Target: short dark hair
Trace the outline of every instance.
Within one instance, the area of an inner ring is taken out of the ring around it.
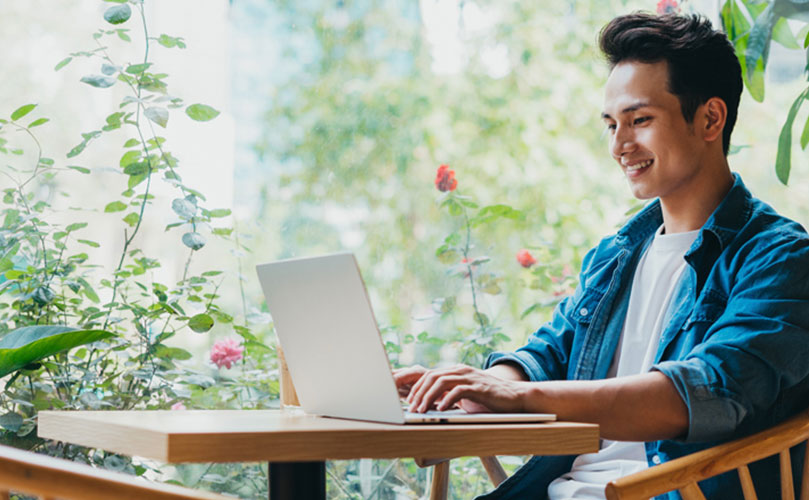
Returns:
[[[668,90],[679,99],[682,113],[687,123],[693,123],[697,107],[713,97],[721,98],[727,106],[727,120],[723,130],[723,152],[727,155],[732,131],[736,121],[739,101],[743,87],[740,65],[733,46],[724,33],[714,29],[709,20],[698,15],[660,15],[638,12],[614,18],[602,29],[599,38],[599,46],[606,57],[611,69],[621,62],[634,61],[646,63],[667,62],[669,74]]]

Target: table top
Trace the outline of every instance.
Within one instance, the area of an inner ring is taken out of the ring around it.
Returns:
[[[41,411],[38,415],[38,433],[41,437],[133,456],[138,456],[172,463],[195,462],[244,462],[255,461],[288,462],[367,458],[486,456],[495,455],[557,455],[596,452],[599,445],[599,427],[594,424],[559,422],[524,424],[457,424],[397,425],[311,416],[288,410],[193,410],[153,411]]]

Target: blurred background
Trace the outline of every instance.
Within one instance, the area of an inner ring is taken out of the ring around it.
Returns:
[[[167,72],[170,92],[189,103],[204,102],[222,112],[215,120],[198,124],[180,112],[171,114],[164,134],[186,184],[205,194],[207,206],[232,209],[230,239],[211,238],[192,265],[227,272],[219,292],[229,313],[248,322],[256,335],[271,346],[275,341],[254,271],[255,264],[282,258],[340,251],[356,253],[393,364],[481,363],[490,350],[516,348],[549,315],[554,304],[574,288],[581,258],[600,238],[615,231],[640,205],[627,190],[623,175],[610,157],[600,115],[607,70],[595,44],[599,28],[617,14],[657,8],[655,0],[588,0],[545,2],[445,0],[229,0],[157,0],[144,2],[151,36],[181,37],[187,48],[179,50],[152,44],[153,71]],[[78,58],[56,72],[53,68],[69,54],[98,47],[92,37],[108,4],[97,0],[0,1],[0,44],[5,48],[0,66],[0,115],[32,102],[51,121],[38,131],[43,151],[59,165],[89,168],[93,176],[69,170],[37,187],[68,220],[79,215],[90,222],[86,236],[101,245],[87,250],[95,264],[114,269],[124,239],[119,214],[104,213],[104,207],[127,183],[117,164],[128,132],[122,129],[90,143],[81,156],[65,157],[86,132],[99,128],[121,99],[121,86],[98,90],[79,82],[87,73],[99,73],[98,59]],[[796,146],[789,187],[779,184],[774,169],[778,134],[793,100],[803,90],[804,52],[774,46],[768,64],[765,102],[756,103],[745,89],[729,162],[755,194],[805,225],[809,220],[807,157]],[[330,463],[329,498],[417,498],[424,495],[429,476],[409,461]],[[171,208],[172,185],[158,185],[136,245],[162,262],[153,279],[170,283],[182,277],[187,251],[165,226],[178,220]],[[436,251],[447,241],[467,242],[465,218],[440,206],[445,197],[433,183],[441,163],[455,171],[458,194],[480,205],[510,206],[513,216],[479,222],[468,234],[474,297],[462,251]],[[475,461],[454,461],[452,496],[466,499],[489,488]],[[216,339],[232,335],[230,326],[217,324],[209,334],[182,336],[173,341],[197,354],[189,363],[206,364],[205,352]],[[137,63],[143,52],[142,28],[134,17],[121,27],[132,31],[132,41],[107,48],[120,64]],[[683,1],[681,10],[700,12],[718,23],[719,1]],[[538,260],[531,268],[522,267],[515,256],[525,248]],[[12,168],[31,160],[29,156],[3,157]],[[512,470],[522,459],[504,459]]]

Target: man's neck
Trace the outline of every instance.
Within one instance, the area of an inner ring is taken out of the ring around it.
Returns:
[[[665,231],[668,234],[697,230],[701,228],[710,216],[719,205],[733,185],[734,180],[726,160],[723,155],[721,163],[713,165],[710,169],[706,169],[704,174],[700,175],[699,182],[692,183],[687,193],[681,193],[676,196],[661,198],[661,205]]]

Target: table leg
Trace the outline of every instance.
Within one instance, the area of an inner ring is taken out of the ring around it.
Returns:
[[[326,500],[326,475],[325,462],[269,462],[269,500]]]

